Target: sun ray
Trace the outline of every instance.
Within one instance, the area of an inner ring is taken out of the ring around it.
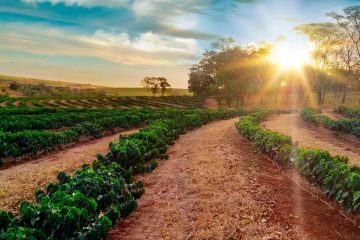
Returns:
[[[310,63],[310,48],[306,46],[298,46],[287,43],[279,43],[278,45],[274,46],[270,55],[270,60],[276,64],[280,65],[281,70],[297,69],[301,69],[302,66],[307,63]]]

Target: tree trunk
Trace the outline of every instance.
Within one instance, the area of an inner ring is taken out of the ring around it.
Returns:
[[[320,87],[319,87],[316,92],[317,96],[318,105],[319,103],[321,106],[321,101],[322,97],[320,96],[322,96],[322,92]]]
[[[347,86],[345,86],[344,89],[342,99],[342,104],[344,104],[346,100],[347,94]]]

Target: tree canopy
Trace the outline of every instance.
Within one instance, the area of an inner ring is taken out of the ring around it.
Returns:
[[[349,90],[359,90],[360,72],[360,6],[345,8],[342,13],[331,12],[327,14],[330,21],[326,22],[305,24],[295,27],[296,31],[306,36],[312,45],[311,56],[311,62],[302,66],[301,73],[296,74],[292,71],[280,71],[278,65],[271,61],[271,54],[273,47],[268,43],[264,42],[241,46],[233,38],[222,38],[212,44],[212,49],[205,51],[201,60],[192,66],[189,73],[188,88],[194,95],[215,97],[219,102],[224,101],[230,105],[233,100],[242,104],[246,96],[259,95],[262,102],[262,96],[267,93],[273,94],[276,102],[279,91],[285,94],[292,92],[298,95],[298,99],[302,100],[306,94],[315,94],[318,104],[323,104],[326,93],[333,91],[336,98],[341,97],[343,104]]]
[[[142,81],[142,85],[146,88],[150,89],[153,94],[154,95],[158,93],[159,90],[162,96],[166,93],[165,92],[169,90],[171,86],[167,79],[163,77],[145,77]]]

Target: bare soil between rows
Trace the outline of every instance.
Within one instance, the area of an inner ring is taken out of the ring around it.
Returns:
[[[360,140],[351,138],[348,136],[341,135],[319,126],[303,121],[298,113],[294,113],[290,114],[278,114],[272,115],[265,121],[261,125],[271,130],[276,131],[288,136],[291,136],[294,142],[298,142],[299,146],[327,150],[333,155],[340,155],[349,157],[349,162],[353,164],[360,165]]]
[[[283,175],[280,170],[263,156],[255,151],[254,147],[239,135],[234,125],[237,119],[226,120],[214,122],[181,136],[169,150],[169,160],[161,162],[160,166],[150,174],[146,174],[137,177],[144,182],[145,194],[138,200],[138,209],[127,218],[119,222],[110,234],[109,239],[226,239],[325,239],[360,239],[360,230],[310,194],[299,187]],[[297,179],[296,173],[290,173]]]
[[[117,141],[119,138],[120,134],[130,134],[138,131],[140,129],[132,129],[134,130],[125,131],[98,139],[84,142],[72,146],[64,150],[54,153],[17,165],[1,170],[0,171],[0,209],[5,210],[10,210],[14,212],[18,210],[19,203],[23,200],[34,201],[34,191],[38,188],[44,187],[47,183],[56,181],[57,175],[61,170],[68,174],[72,174],[84,164],[90,164],[96,157],[98,153],[103,154],[107,153],[109,149],[109,143]]]
[[[346,118],[345,117],[343,114],[335,112],[333,109],[325,108],[321,110],[321,114],[324,115],[325,115],[335,120],[342,118]]]

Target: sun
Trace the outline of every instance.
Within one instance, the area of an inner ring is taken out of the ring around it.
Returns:
[[[270,57],[271,61],[272,61],[280,66],[280,68],[285,70],[292,69],[299,69],[305,64],[310,62],[310,52],[308,48],[304,46],[298,46],[286,44],[280,44],[275,46],[272,50]]]

